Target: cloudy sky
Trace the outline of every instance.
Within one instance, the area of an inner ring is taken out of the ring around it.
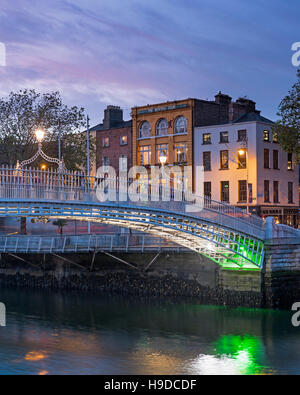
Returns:
[[[5,96],[9,91],[24,88],[34,88],[40,91],[60,90],[67,104],[85,106],[95,124],[103,120],[103,110],[108,103],[124,107],[127,119],[132,106],[190,97],[214,100],[214,96],[219,90],[234,97],[247,96],[255,100],[265,116],[275,119],[279,102],[296,79],[296,71],[291,62],[293,42],[300,41],[299,23],[300,19],[300,0],[254,0],[250,1],[232,0],[46,0],[0,0],[0,41],[7,47],[7,67],[0,67],[0,97]]]

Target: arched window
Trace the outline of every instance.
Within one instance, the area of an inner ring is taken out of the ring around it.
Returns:
[[[139,131],[139,137],[142,138],[146,138],[151,136],[151,130],[150,125],[148,121],[144,121],[140,126]]]
[[[176,119],[174,127],[174,133],[177,134],[183,133],[187,133],[187,119],[183,116],[181,116]]]
[[[159,136],[163,136],[168,135],[168,121],[165,119],[161,119],[157,124],[156,131],[156,135]]]

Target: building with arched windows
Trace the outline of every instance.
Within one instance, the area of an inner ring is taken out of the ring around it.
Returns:
[[[197,99],[188,99],[162,103],[132,108],[132,151],[133,165],[141,165],[147,167],[160,165],[160,157],[166,158],[166,166],[193,166],[193,131],[195,127],[227,122],[228,120],[230,97],[226,95],[219,94],[214,101],[201,100]]]

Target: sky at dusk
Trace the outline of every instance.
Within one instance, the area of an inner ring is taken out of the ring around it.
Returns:
[[[0,67],[0,97],[6,96],[9,92],[31,87],[42,92],[60,90],[66,104],[84,106],[89,113],[93,124],[102,122],[104,109],[108,104],[119,105],[125,109],[125,118],[129,118],[130,108],[134,106],[190,97],[213,100],[216,93],[221,90],[234,98],[246,96],[254,100],[264,116],[275,119],[278,104],[296,79],[296,69],[291,62],[292,53],[291,47],[294,42],[300,41],[300,0],[256,0],[250,1],[230,0],[34,0],[0,0],[0,41],[7,46],[7,67]]]

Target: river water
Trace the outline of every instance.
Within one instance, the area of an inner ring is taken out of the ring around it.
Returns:
[[[149,299],[143,300],[124,297],[100,296],[80,294],[67,294],[0,290],[0,301],[6,304],[7,314],[7,327],[0,327],[0,374],[198,374],[300,374],[300,328],[292,328],[290,312],[209,306],[203,306],[191,301],[174,302]]]

